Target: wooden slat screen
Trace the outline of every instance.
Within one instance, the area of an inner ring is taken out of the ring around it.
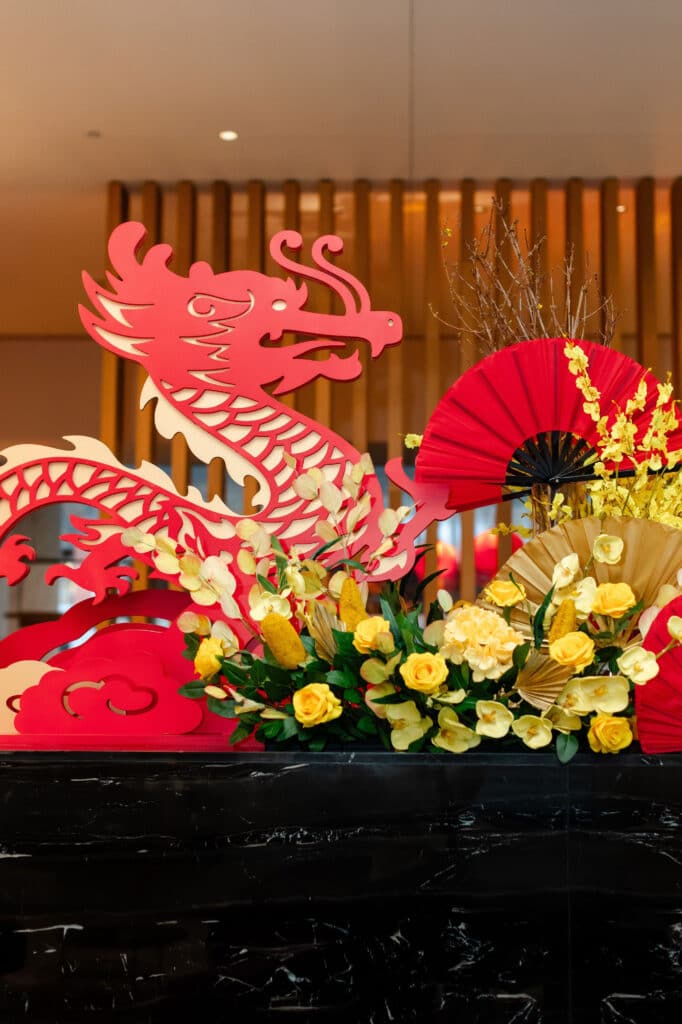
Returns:
[[[395,179],[384,186],[361,179],[348,186],[325,179],[313,186],[290,180],[276,186],[253,180],[245,185],[220,181],[205,186],[185,181],[170,189],[150,181],[139,187],[112,182],[107,189],[108,230],[138,211],[149,232],[147,246],[167,235],[177,252],[172,269],[185,274],[194,258],[209,259],[217,273],[239,266],[273,273],[267,250],[270,233],[282,227],[303,232],[306,261],[312,236],[339,232],[347,243],[346,254],[337,260],[363,280],[378,307],[395,309],[404,319],[405,343],[389,350],[355,383],[340,386],[321,379],[284,401],[347,435],[358,449],[400,455],[405,431],[422,429],[430,411],[452,381],[481,355],[465,333],[456,343],[448,323],[442,231],[446,218],[452,226],[453,248],[446,258],[461,258],[487,218],[487,207],[492,194],[503,201],[512,218],[519,216],[527,227],[529,245],[546,236],[547,243],[537,256],[537,270],[546,276],[553,270],[557,255],[573,245],[577,267],[598,274],[601,293],[612,295],[623,314],[617,325],[614,346],[637,356],[660,376],[672,369],[678,387],[682,382],[682,177],[669,186],[669,215],[660,204],[667,187],[648,178],[632,184],[612,177],[596,183],[573,178],[561,184],[535,179],[520,184],[501,177],[492,187],[465,178],[454,185],[430,179],[421,186]],[[102,374],[101,437],[120,457],[163,459],[167,448],[159,444],[152,427],[151,408],[141,413],[132,408],[137,388],[126,388],[122,360],[103,352]],[[482,580],[475,571],[474,538],[489,526],[489,517],[468,512],[457,517],[460,595],[471,600]],[[191,478],[192,459],[183,440],[177,436],[171,446],[171,468],[177,487],[185,490]],[[208,469],[207,496],[226,493],[224,465],[215,459]],[[321,312],[339,312],[339,301],[319,288],[311,288],[311,302]],[[671,272],[670,303],[660,281],[661,247],[669,246]],[[250,510],[253,491],[248,480],[244,492],[244,511]],[[595,317],[588,336],[597,339],[602,326]],[[503,504],[496,513],[500,522],[509,518],[510,509]],[[359,346],[364,368],[369,367],[366,346]],[[499,558],[508,554],[508,542],[500,542]],[[402,496],[392,488],[391,504],[399,504]],[[546,286],[542,304],[549,307],[550,293]],[[593,243],[598,251],[584,252]]]

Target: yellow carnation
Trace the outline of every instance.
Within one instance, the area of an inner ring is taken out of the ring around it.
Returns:
[[[592,719],[588,735],[588,741],[593,752],[606,753],[617,753],[630,745],[633,739],[633,735],[630,723],[628,719],[607,714],[598,714]]]
[[[466,662],[473,671],[473,681],[477,682],[486,679],[498,679],[512,666],[514,649],[525,641],[523,636],[506,624],[502,617],[495,612],[472,605],[455,607],[446,620],[440,653],[455,664]]]
[[[559,664],[572,668],[577,672],[584,670],[594,660],[594,641],[583,632],[575,631],[567,634],[551,643],[549,649],[550,657]]]
[[[526,599],[526,592],[522,585],[516,583],[510,579],[508,580],[494,580],[485,590],[485,596],[487,600],[499,607],[512,607]]]
[[[630,586],[624,582],[618,583],[602,583],[597,587],[594,597],[592,609],[594,613],[616,619],[621,618],[629,610],[636,605],[637,600]]]
[[[371,616],[359,622],[354,631],[353,645],[360,653],[365,654],[378,649],[388,654],[394,648],[389,622],[379,616]],[[391,644],[386,638],[390,638]]]
[[[427,695],[432,695],[438,692],[441,686],[447,678],[449,672],[443,656],[425,652],[423,653],[412,653],[400,667],[399,671],[407,687]]]
[[[343,709],[341,702],[332,692],[328,684],[324,683],[310,683],[294,693],[293,698],[294,715],[297,721],[307,728],[313,727],[336,719],[341,716]]]

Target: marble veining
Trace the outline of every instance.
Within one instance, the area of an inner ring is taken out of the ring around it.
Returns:
[[[516,1024],[678,1024],[682,1014],[682,757],[578,759],[565,769],[550,755],[398,756],[342,752],[311,755],[268,753],[257,755],[4,754],[0,762],[0,1020],[63,1024],[94,1020],[141,1024],[178,1021],[285,1022]]]

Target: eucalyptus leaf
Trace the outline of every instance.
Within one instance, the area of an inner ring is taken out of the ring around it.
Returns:
[[[577,737],[572,733],[565,734],[561,733],[557,735],[555,743],[556,754],[559,761],[563,764],[567,764],[575,755],[579,748],[579,742]]]

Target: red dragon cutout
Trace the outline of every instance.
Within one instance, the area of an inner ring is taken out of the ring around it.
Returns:
[[[327,515],[318,498],[302,498],[292,485],[315,466],[338,488],[362,454],[329,429],[282,404],[277,398],[321,376],[334,381],[353,381],[363,370],[356,350],[344,353],[350,340],[367,341],[373,358],[402,339],[402,323],[396,312],[372,310],[364,285],[326,258],[343,250],[337,236],[322,236],[312,244],[312,267],[293,261],[283,250],[301,251],[303,238],[296,231],[279,232],[269,246],[273,259],[284,271],[328,287],[344,306],[341,314],[322,314],[307,310],[307,285],[247,270],[215,274],[205,262],[194,263],[186,277],[170,271],[171,247],[155,244],[140,261],[138,254],[147,233],[143,225],[131,222],[118,226],[110,237],[108,289],[84,273],[84,285],[92,308],[80,306],[81,319],[90,336],[103,347],[143,366],[148,374],[140,403],[155,401],[155,425],[166,439],[182,433],[195,457],[205,463],[221,457],[230,476],[241,485],[249,475],[257,480],[254,518],[270,533],[304,551],[320,545],[316,527]],[[103,443],[86,437],[67,437],[68,449],[23,444],[5,449],[0,475],[0,575],[13,585],[29,572],[34,553],[24,536],[10,533],[27,512],[57,501],[88,505],[107,518],[94,520],[71,519],[77,532],[65,537],[87,554],[79,568],[56,566],[46,576],[49,583],[64,575],[93,593],[95,603],[128,592],[136,570],[119,563],[131,553],[121,542],[122,529],[136,527],[144,533],[163,534],[202,557],[238,551],[236,527],[240,517],[216,497],[207,503],[195,487],[180,495],[166,473],[146,463],[134,470],[122,465]],[[374,579],[396,578],[413,564],[415,539],[431,521],[451,516],[441,487],[413,484],[398,459],[387,466],[389,477],[413,498],[415,513],[399,529],[394,546],[371,569]],[[379,480],[372,474],[364,484],[370,498],[363,518],[354,522],[350,555],[376,550],[384,539],[378,523],[384,508]],[[46,660],[51,648],[35,634],[26,657]],[[0,666],[11,664],[16,644],[0,642]],[[281,344],[285,334],[297,336],[293,344]],[[84,708],[102,704],[80,699]]]

